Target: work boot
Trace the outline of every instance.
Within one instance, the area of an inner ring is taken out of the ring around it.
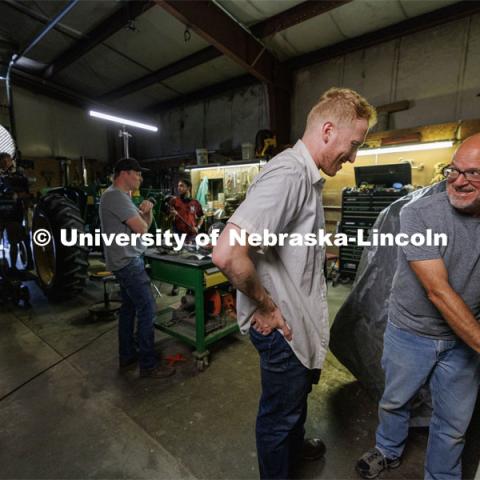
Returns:
[[[323,441],[317,438],[313,438],[309,439],[304,439],[302,451],[302,459],[307,461],[311,461],[318,460],[324,457],[326,451],[326,447]]]

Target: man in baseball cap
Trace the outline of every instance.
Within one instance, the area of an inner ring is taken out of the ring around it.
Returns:
[[[141,167],[137,160],[133,158],[121,158],[116,164],[114,168],[114,173],[116,176],[122,171],[148,172],[150,170],[145,168]]]
[[[141,377],[164,378],[174,373],[174,368],[160,364],[155,348],[154,320],[156,315],[156,305],[151,290],[150,279],[145,270],[143,255],[147,247],[141,243],[122,245],[112,242],[110,246],[104,245],[106,268],[113,272],[120,286],[122,304],[119,314],[118,332],[119,346],[119,368],[123,370],[138,363]],[[148,232],[153,220],[153,202],[144,199],[137,209],[130,197],[131,192],[139,189],[142,181],[142,172],[146,171],[134,158],[123,158],[115,164],[113,183],[102,195],[99,209],[102,231],[107,234],[144,234]],[[137,334],[137,343],[134,337],[135,323]]]

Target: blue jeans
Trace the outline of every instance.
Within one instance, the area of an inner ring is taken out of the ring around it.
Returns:
[[[396,458],[402,455],[408,433],[411,402],[420,388],[425,384],[429,386],[432,397],[433,411],[430,423],[425,465],[425,479],[461,479],[461,457],[464,445],[464,436],[472,416],[480,382],[480,356],[460,340],[436,340],[420,336],[398,327],[389,322],[385,331],[382,364],[385,374],[385,389],[379,404],[379,424],[376,434],[376,446],[387,458]]]
[[[126,363],[138,357],[140,369],[152,369],[158,364],[154,348],[154,321],[156,313],[156,306],[150,286],[150,279],[145,270],[143,259],[138,256],[122,269],[114,272],[120,286],[122,305],[119,312],[119,326],[118,330],[120,363]],[[137,320],[137,331],[138,353],[135,344],[134,333],[135,329],[135,316]]]
[[[304,425],[307,414],[307,398],[312,388],[312,384],[318,383],[320,370],[309,370],[301,364],[281,333],[275,331],[265,337],[250,327],[250,337],[260,356],[261,378],[262,391],[256,423],[256,438],[260,477],[264,479],[285,479],[291,477],[292,469],[300,458],[304,437]]]

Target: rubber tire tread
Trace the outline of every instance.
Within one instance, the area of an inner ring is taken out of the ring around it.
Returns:
[[[34,212],[33,224],[35,227],[35,219],[40,211],[46,216],[51,226],[51,233],[55,243],[56,254],[54,278],[50,284],[45,284],[38,275],[38,283],[48,298],[55,301],[64,300],[78,295],[84,288],[88,274],[88,248],[79,246],[66,247],[60,243],[60,229],[76,229],[79,234],[85,232],[85,225],[78,206],[65,196],[53,193],[41,198]],[[35,266],[38,263],[35,258]]]

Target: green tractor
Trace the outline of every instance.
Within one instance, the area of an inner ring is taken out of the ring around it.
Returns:
[[[61,187],[48,190],[41,197],[34,210],[31,230],[35,232],[39,229],[45,229],[50,233],[52,240],[47,246],[41,247],[33,243],[33,256],[39,285],[50,300],[57,300],[76,295],[83,289],[87,276],[89,248],[81,246],[64,246],[60,241],[60,231],[64,229],[68,230],[75,229],[80,233],[93,233],[100,230],[100,222],[98,212],[101,194],[105,188],[105,185],[81,188],[75,187]],[[153,198],[157,201],[154,208],[154,221],[151,228],[153,232],[159,227],[164,225],[165,217],[163,213],[164,197],[161,191],[146,188],[140,190],[139,194],[131,198],[138,205],[146,198]]]
[[[33,209],[32,229],[25,244],[25,249],[30,250],[30,238],[35,239],[35,234],[40,230],[46,231],[52,240],[42,247],[38,243],[32,240],[33,260],[37,282],[49,300],[58,301],[76,296],[84,288],[88,273],[90,248],[78,245],[66,246],[61,243],[60,235],[61,229],[70,230],[75,229],[80,233],[93,233],[100,228],[98,210],[101,194],[107,185],[96,185],[79,187],[69,186],[69,161],[62,161],[64,176],[63,182],[65,186],[44,190]],[[10,216],[20,217],[26,226],[27,213],[25,205],[15,200],[15,192],[4,192],[0,191],[0,224],[9,220]],[[165,198],[161,191],[153,189],[143,189],[132,199],[139,205],[144,198],[154,198],[156,202],[152,230],[165,225],[165,215],[163,214]],[[13,145],[12,155],[15,150],[13,140],[7,130],[1,128],[0,145]],[[19,252],[21,257],[23,249],[20,248]],[[82,165],[84,172],[86,172],[85,165]],[[16,177],[22,177],[17,172]]]

